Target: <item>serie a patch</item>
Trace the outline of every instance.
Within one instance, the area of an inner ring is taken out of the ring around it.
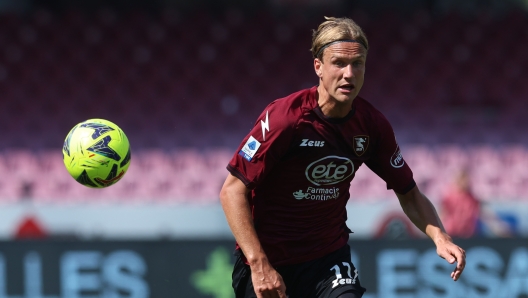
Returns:
[[[246,159],[246,160],[251,161],[253,157],[261,145],[262,144],[258,141],[252,136],[250,136],[248,140],[247,140],[245,144],[239,152],[239,156],[240,155]]]

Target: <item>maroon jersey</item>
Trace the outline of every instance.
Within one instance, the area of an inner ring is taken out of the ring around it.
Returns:
[[[387,183],[387,187],[403,194],[412,189],[415,185],[411,171],[402,157],[391,126],[385,117],[369,103],[360,97],[354,99],[351,111],[346,117],[337,119],[325,117],[317,103],[317,87],[312,87],[274,101],[266,107],[249,134],[243,141],[227,167],[231,174],[239,178],[251,190],[249,200],[258,237],[272,265],[277,266],[302,262],[321,257],[340,248],[347,243],[350,231],[346,225],[346,205],[349,198],[350,183],[359,167],[364,163]]]

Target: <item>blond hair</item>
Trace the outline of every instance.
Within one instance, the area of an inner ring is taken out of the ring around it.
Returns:
[[[345,41],[357,42],[364,46],[368,51],[368,41],[366,36],[360,26],[351,19],[345,18],[325,17],[326,21],[325,21],[319,25],[318,29],[313,31],[311,52],[314,58],[322,58],[325,48],[334,42]]]

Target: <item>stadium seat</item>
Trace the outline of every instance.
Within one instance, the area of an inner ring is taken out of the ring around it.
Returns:
[[[304,34],[307,26],[315,26],[321,19],[311,14],[295,13],[289,16],[266,11],[249,11],[234,8],[218,13],[200,11],[187,14],[167,8],[159,17],[140,11],[120,12],[107,8],[92,14],[73,9],[60,12],[37,10],[29,17],[6,15],[0,16],[0,41],[4,46],[0,61],[0,124],[4,128],[0,145],[0,201],[17,201],[30,190],[35,200],[68,202],[117,200],[130,203],[148,201],[209,203],[217,200],[217,193],[227,173],[224,167],[267,103],[299,89],[317,84],[309,54],[310,36]],[[371,16],[354,11],[367,32],[371,44],[365,84],[360,94],[382,111],[392,123],[407,162],[412,165],[418,184],[435,200],[454,173],[465,166],[475,170],[475,191],[486,200],[528,197],[526,169],[519,165],[527,164],[528,127],[527,106],[528,85],[522,80],[528,73],[528,42],[525,31],[509,29],[526,27],[528,20],[520,11],[490,18],[466,18],[456,14],[436,15],[422,9],[405,18],[392,12]],[[81,186],[64,173],[59,151],[67,133],[75,124],[90,118],[107,118],[123,127],[132,145],[134,166],[118,185],[104,190],[94,190]],[[351,200],[378,200],[391,194],[379,178],[362,168],[353,183]],[[499,165],[509,170],[499,177],[493,170]],[[211,179],[202,179],[205,172]]]

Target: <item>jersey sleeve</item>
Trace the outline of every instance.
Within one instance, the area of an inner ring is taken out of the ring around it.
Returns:
[[[255,188],[272,169],[275,165],[286,153],[290,146],[294,130],[295,119],[290,109],[284,109],[274,101],[263,111],[255,123],[249,134],[245,137],[227,166],[228,171],[233,175],[239,178],[247,187],[251,189]]]
[[[380,113],[376,120],[377,126],[377,141],[375,145],[374,151],[370,159],[364,163],[381,178],[387,183],[387,189],[391,189],[400,194],[404,194],[411,190],[416,184],[413,178],[413,174],[410,168],[404,159],[399,146],[397,143],[392,127],[387,119],[382,115]]]

